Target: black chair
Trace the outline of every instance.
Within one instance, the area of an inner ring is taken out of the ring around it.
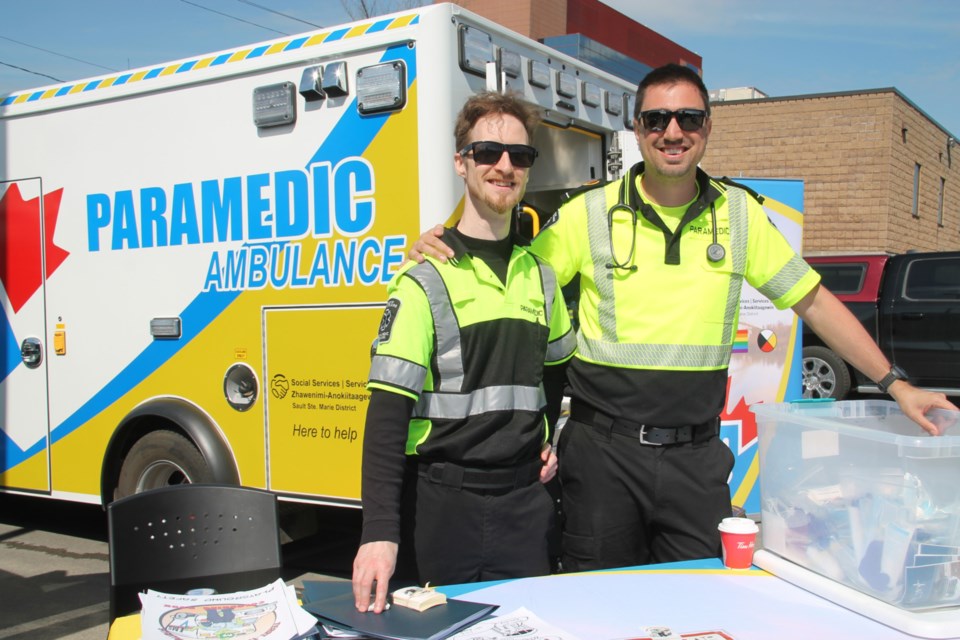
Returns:
[[[257,489],[229,485],[185,484],[143,492],[110,503],[107,508],[109,541],[110,589],[110,620],[140,611],[139,593],[149,589],[167,593],[184,593],[192,589],[211,588],[220,593],[254,589],[267,585],[280,577],[281,559],[277,500],[275,494]]]

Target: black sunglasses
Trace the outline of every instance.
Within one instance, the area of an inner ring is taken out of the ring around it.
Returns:
[[[674,111],[662,109],[644,111],[640,112],[640,119],[645,129],[656,132],[664,131],[669,125],[671,120],[675,118],[680,129],[687,132],[699,131],[703,126],[707,115],[705,110],[697,109],[681,109]]]
[[[472,151],[474,160],[477,164],[488,165],[498,164],[505,150],[509,155],[510,161],[515,168],[528,168],[532,166],[539,152],[532,146],[520,144],[506,144],[490,141],[477,141],[469,144],[459,151],[461,156],[465,156]]]

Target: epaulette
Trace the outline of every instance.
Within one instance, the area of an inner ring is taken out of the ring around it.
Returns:
[[[581,194],[596,188],[604,186],[608,184],[608,181],[592,180],[576,188],[564,193],[561,199],[561,205],[564,204],[573,198]]]
[[[728,177],[722,177],[717,179],[718,181],[727,185],[736,187],[745,191],[761,204],[764,202],[764,196],[747,186],[740,183],[736,182]]]

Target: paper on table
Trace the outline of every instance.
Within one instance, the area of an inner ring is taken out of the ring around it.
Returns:
[[[447,640],[494,640],[522,638],[541,638],[553,640],[578,640],[578,638],[549,624],[524,607],[520,607],[511,613],[482,621],[451,637]]]
[[[141,621],[142,640],[168,640],[172,638],[194,638],[200,630],[217,633],[221,637],[228,635],[236,640],[247,638],[263,638],[273,640],[289,640],[309,633],[316,623],[316,619],[298,605],[294,590],[278,580],[264,587],[250,591],[196,596],[164,593],[150,590],[140,596],[142,606]]]

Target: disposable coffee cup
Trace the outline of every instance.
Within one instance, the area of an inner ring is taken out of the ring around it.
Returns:
[[[748,518],[729,517],[722,520],[718,527],[721,536],[723,561],[726,568],[733,569],[748,569],[752,563],[756,538],[759,528],[755,522]]]

